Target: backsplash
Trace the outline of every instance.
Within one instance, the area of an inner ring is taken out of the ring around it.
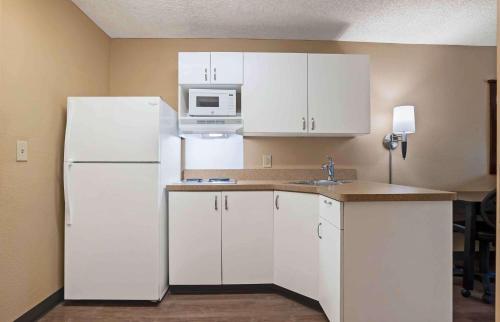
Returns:
[[[233,178],[237,180],[287,180],[310,179],[326,179],[326,174],[320,169],[240,169],[242,170],[231,169],[215,170],[217,169],[194,170],[189,170],[187,169],[183,171],[183,178],[200,178],[204,179],[218,177],[224,177]],[[353,180],[357,179],[357,173],[356,169],[339,168],[335,169],[335,179],[346,180]]]

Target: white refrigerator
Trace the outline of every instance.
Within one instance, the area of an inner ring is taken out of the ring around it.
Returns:
[[[64,298],[70,300],[144,300],[159,301],[168,289],[167,241],[167,200],[165,186],[168,182],[179,181],[181,173],[181,154],[180,139],[177,134],[177,116],[175,111],[158,97],[69,97],[67,104],[67,121],[64,152],[65,234],[64,283]]]

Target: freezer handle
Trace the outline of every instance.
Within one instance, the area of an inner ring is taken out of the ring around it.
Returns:
[[[65,206],[66,204],[65,211],[65,219],[66,225],[70,226],[72,223],[72,215],[71,200],[70,198],[71,194],[70,173],[73,163],[70,162],[66,164],[64,171],[64,188]]]

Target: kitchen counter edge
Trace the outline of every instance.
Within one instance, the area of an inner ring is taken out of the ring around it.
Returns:
[[[243,181],[239,181],[235,184],[206,184],[178,183],[168,184],[166,188],[169,192],[182,191],[270,191],[268,190],[308,193],[315,193],[338,201],[347,202],[372,201],[451,201],[456,199],[456,193],[444,191],[390,184],[365,181],[354,181],[350,183],[340,185],[324,186],[312,186],[292,183],[284,181],[254,181],[247,180]]]

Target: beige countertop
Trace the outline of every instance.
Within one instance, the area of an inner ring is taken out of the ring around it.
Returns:
[[[447,201],[456,199],[456,193],[443,191],[420,188],[390,184],[364,181],[353,181],[349,183],[339,185],[323,186],[317,186],[297,184],[293,184],[288,181],[268,180],[241,180],[234,184],[206,184],[180,183],[170,184],[166,186],[168,191],[249,191],[268,190],[289,191],[294,192],[315,193],[340,201],[348,202],[359,201]]]

